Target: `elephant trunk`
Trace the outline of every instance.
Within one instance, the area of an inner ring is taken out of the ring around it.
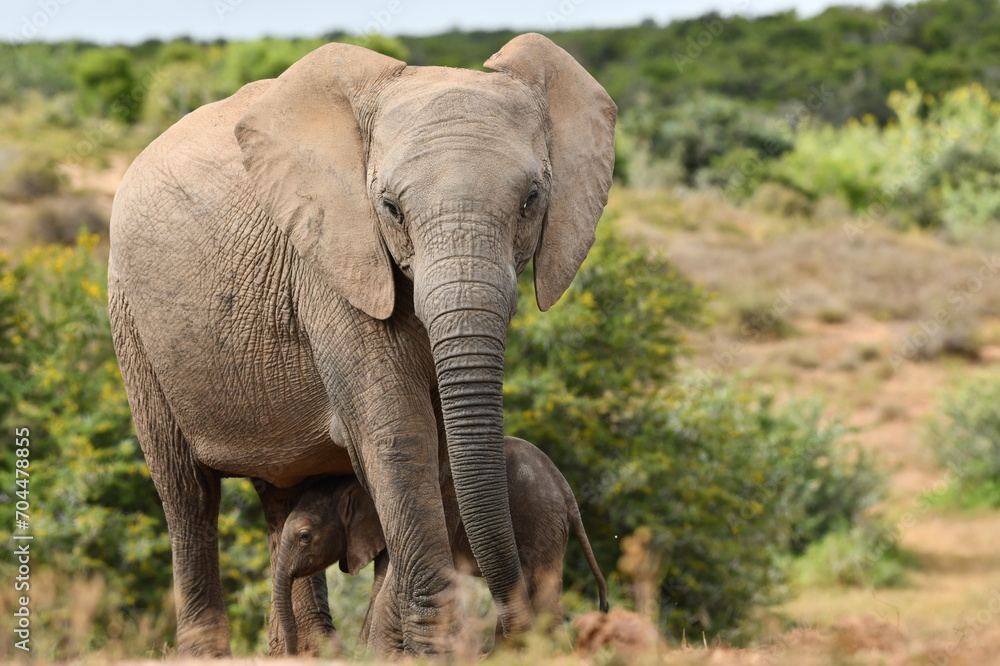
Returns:
[[[278,617],[284,642],[286,655],[296,655],[298,651],[298,629],[293,609],[292,592],[294,581],[292,557],[290,544],[285,543],[286,539],[283,538],[281,552],[275,571],[273,610]]]
[[[442,281],[418,290],[416,301],[418,314],[427,328],[434,360],[452,474],[461,517],[473,552],[498,608],[498,612],[505,634],[518,633],[528,629],[533,618],[516,546],[509,508],[504,443],[502,396],[506,328],[516,307],[516,279],[512,271],[502,271],[494,267],[487,279]]]

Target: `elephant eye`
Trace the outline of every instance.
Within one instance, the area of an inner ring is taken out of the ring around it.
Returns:
[[[382,205],[386,212],[394,219],[398,221],[402,217],[400,211],[398,207],[394,202],[384,196],[382,199]]]
[[[311,533],[307,531],[300,532],[299,538],[300,544],[305,545],[310,544],[312,537]]]
[[[527,216],[536,203],[539,197],[539,193],[538,189],[533,187],[524,199],[521,208],[521,215]]]

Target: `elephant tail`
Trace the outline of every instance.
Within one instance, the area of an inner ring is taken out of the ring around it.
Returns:
[[[602,613],[608,613],[607,589],[606,582],[601,572],[584,527],[578,504],[572,491],[567,482],[563,478],[567,503],[567,510],[569,522],[579,542],[599,588],[599,608]]]

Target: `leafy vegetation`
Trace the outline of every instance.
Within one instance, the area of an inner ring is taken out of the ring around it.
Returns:
[[[937,502],[966,508],[981,507],[1000,508],[1000,412],[996,409],[1000,395],[1000,378],[992,373],[962,381],[942,396],[937,416],[928,423],[925,441],[941,465],[949,470],[949,485],[933,499]]]

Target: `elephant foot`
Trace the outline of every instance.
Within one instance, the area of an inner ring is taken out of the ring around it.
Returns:
[[[403,654],[416,656],[435,655],[457,657],[471,655],[469,641],[468,622],[461,610],[456,586],[452,585],[437,593],[426,597],[416,597],[410,607],[402,609],[403,645]],[[474,649],[478,652],[478,636],[476,636]]]
[[[370,651],[381,658],[393,658],[401,656],[453,656],[462,651],[465,624],[459,610],[455,585],[449,585],[433,594],[421,595],[406,595],[397,593],[398,587],[392,582],[387,582],[373,601],[370,613],[370,633],[367,644]]]
[[[231,656],[229,625],[224,613],[219,617],[218,613],[210,612],[204,612],[196,618],[179,624],[177,631],[178,649],[178,657],[226,657]]]
[[[344,656],[344,649],[342,641],[336,631],[299,638],[300,639],[297,655],[323,658],[326,659]],[[269,656],[274,657],[285,657],[286,653],[284,642],[281,636],[273,636],[269,642]]]

